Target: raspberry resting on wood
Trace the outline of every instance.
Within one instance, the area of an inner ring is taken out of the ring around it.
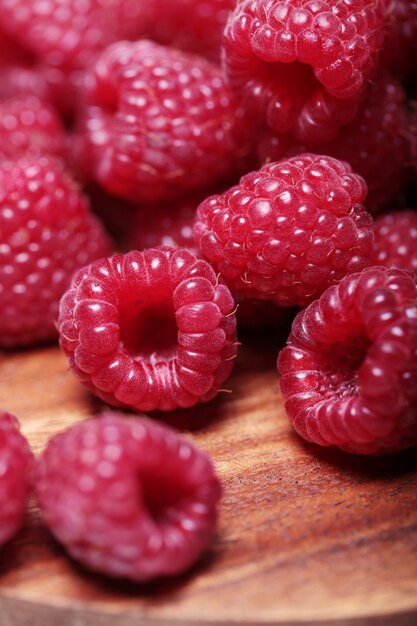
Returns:
[[[368,265],[373,242],[372,219],[361,203],[366,196],[366,185],[361,177],[353,173],[348,164],[328,157],[310,154],[304,154],[285,161],[269,164],[242,177],[240,184],[219,195],[212,196],[199,205],[194,232],[197,244],[203,255],[223,277],[230,289],[243,298],[269,300],[280,306],[302,306],[315,299],[329,286],[337,282],[348,273],[361,270]]]
[[[278,366],[281,376],[281,391],[286,400],[285,407],[288,415],[298,433],[307,440],[325,446],[332,445],[353,453],[364,454],[392,453],[417,443],[417,286],[413,275],[406,271],[381,267],[371,267],[361,273],[352,274],[324,292],[321,297],[295,317],[287,347],[279,353]]]
[[[127,406],[139,410],[171,410],[178,407],[187,407],[210,400],[220,391],[222,384],[230,374],[237,348],[235,306],[228,288],[220,284],[214,271],[206,261],[198,259],[187,250],[164,247],[140,252],[136,251],[95,262],[77,273],[70,288],[61,301],[59,324],[61,345],[68,358],[71,369],[89,389],[110,404]]]
[[[209,545],[217,519],[217,504],[221,494],[221,488],[208,455],[187,439],[166,426],[138,416],[130,417],[116,413],[106,413],[94,419],[80,423],[53,437],[39,460],[36,477],[36,493],[44,522],[72,556],[89,568],[113,576],[143,582],[157,577],[179,574],[191,566]]]

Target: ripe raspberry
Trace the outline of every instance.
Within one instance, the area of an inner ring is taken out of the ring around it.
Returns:
[[[404,210],[385,214],[377,218],[374,223],[374,233],[375,239],[373,252],[371,256],[371,264],[400,268],[414,272],[417,277],[417,212],[410,210]]]
[[[156,577],[178,574],[189,568],[208,547],[217,519],[216,509],[221,490],[208,455],[172,429],[144,418],[107,413],[97,419],[77,424],[52,438],[39,461],[36,478],[36,492],[45,523],[73,557],[89,568],[113,576],[127,578],[136,581],[146,581]]]
[[[68,357],[70,366],[79,379],[102,399],[111,404],[128,406],[138,410],[171,410],[178,407],[189,407],[214,397],[230,373],[237,348],[235,329],[234,302],[228,289],[218,283],[215,273],[206,261],[196,259],[190,252],[166,247],[130,253],[95,262],[75,275],[70,289],[61,301],[59,324],[62,348]]]
[[[361,205],[366,193],[366,187],[362,178],[354,174],[349,166],[332,158],[309,154],[305,154],[282,162],[269,164],[257,171],[245,175],[238,185],[220,195],[210,197],[199,206],[194,232],[197,244],[203,255],[223,277],[231,290],[249,299],[268,299],[281,306],[304,305],[317,297],[329,286],[338,281],[346,274],[363,269],[368,264],[373,242],[371,217]]]
[[[32,472],[34,459],[27,441],[20,431],[17,419],[9,413],[0,410],[0,499],[1,503],[0,516],[0,546],[9,540],[21,526],[25,513],[31,485]]]
[[[87,203],[76,187],[55,162],[44,157],[0,164],[0,346],[9,348],[34,344],[57,336],[53,321],[57,319],[59,299],[69,284],[73,271],[99,257],[109,253],[110,245],[99,223],[90,215]]]
[[[279,354],[278,365],[281,376],[281,389],[286,401],[285,407],[288,415],[298,433],[307,440],[323,445],[333,445],[350,452],[362,454],[392,453],[417,443],[417,287],[412,275],[405,271],[376,267],[346,277],[337,285],[330,288],[316,301],[296,316],[288,344]]]
[[[291,133],[298,141],[319,142],[328,140],[337,134],[340,127],[354,118],[364,83],[376,68],[378,52],[383,42],[385,24],[391,0],[338,0],[258,0],[241,0],[226,25],[223,54],[224,68],[233,86],[249,106],[259,112],[276,133]]]
[[[23,96],[14,98],[0,103],[0,160],[15,160],[29,154],[33,156],[46,154],[65,160],[67,146],[66,141],[65,131],[57,112],[49,103],[40,100],[34,96]]]
[[[90,73],[86,96],[89,106],[82,126],[86,147],[86,160],[91,162],[92,175],[108,192],[131,201],[169,201],[224,178],[235,170],[239,161],[249,149],[242,137],[243,112],[237,105],[218,67],[200,58],[144,40],[133,43],[121,42],[109,47],[100,57]]]
[[[391,13],[384,45],[381,56],[381,63],[391,71],[393,75],[403,79],[412,78],[417,68],[417,0],[393,0]]]
[[[236,7],[236,0],[174,0],[158,0],[158,15],[151,27],[150,38],[162,44],[195,53],[205,57],[214,62],[218,62],[220,58],[220,52],[223,33],[229,13]]]
[[[383,72],[369,85],[367,93],[354,120],[342,128],[337,137],[333,140],[320,145],[320,152],[349,163],[353,169],[365,179],[368,187],[368,194],[365,204],[367,209],[373,213],[396,202],[406,186],[410,156],[408,137],[408,124],[406,104],[406,95],[400,84],[387,73]],[[286,156],[298,154],[313,148],[275,135],[267,129],[261,136],[258,146],[258,154],[262,163],[277,160]]]

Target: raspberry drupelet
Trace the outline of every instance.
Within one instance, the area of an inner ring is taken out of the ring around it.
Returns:
[[[44,522],[72,556],[91,569],[112,576],[142,582],[158,577],[178,574],[189,568],[209,546],[217,518],[217,504],[221,494],[221,488],[208,455],[187,439],[165,425],[138,416],[130,417],[116,413],[108,413],[74,426],[52,438],[39,461],[36,476],[36,492]]]
[[[77,187],[56,162],[46,157],[34,157],[13,162],[7,161],[0,165],[0,347],[11,348],[34,345],[57,337],[55,324],[58,314],[59,300],[69,285],[73,272],[91,261],[110,253],[110,243],[99,222],[90,212],[88,203]]]
[[[85,145],[84,153],[90,165],[91,176],[109,193],[134,202],[170,201],[223,179],[237,171],[249,151],[245,115],[223,77],[219,67],[199,57],[143,40],[136,42],[120,42],[111,46],[102,53],[90,72],[86,89],[87,106],[80,129]]]
[[[330,288],[317,300],[295,318],[287,346],[278,356],[278,367],[281,374],[281,388],[287,413],[297,432],[307,440],[325,446],[336,446],[346,451],[361,454],[372,454],[392,453],[415,444],[417,440],[417,287],[412,273],[401,270],[373,267],[362,272],[347,276],[337,285]]]
[[[372,219],[361,203],[366,195],[366,187],[362,178],[353,173],[349,165],[331,158],[310,154],[305,154],[285,161],[269,164],[242,177],[240,184],[220,195],[210,197],[199,206],[194,231],[196,241],[203,255],[221,275],[232,291],[242,298],[269,300],[280,306],[303,306],[315,299],[328,287],[349,273],[361,270],[368,265],[373,242]]]
[[[417,276],[417,211],[413,210],[403,210],[384,214],[375,219],[374,224],[374,236],[375,238],[373,250],[371,257],[371,264],[400,268],[413,272]]]
[[[15,160],[25,156],[50,155],[65,161],[67,150],[67,145],[65,131],[61,120],[57,112],[51,104],[34,96],[27,95],[13,98],[0,103],[0,160]]]
[[[335,136],[340,128],[355,116],[366,80],[377,67],[378,53],[384,38],[384,29],[389,13],[390,0],[340,0],[336,2],[332,0],[241,0],[226,24],[223,47],[223,65],[231,84],[243,98],[247,106],[257,111],[277,133],[290,133],[298,140],[319,143]]]
[[[98,261],[79,271],[61,302],[59,324],[61,345],[68,358],[71,369],[89,389],[110,404],[127,406],[137,410],[171,410],[178,407],[189,407],[209,400],[217,394],[230,373],[237,348],[233,298],[226,286],[220,285],[214,271],[206,261],[198,259],[186,250],[165,247],[120,255]]]
[[[23,521],[31,488],[34,460],[31,450],[27,441],[20,431],[18,422],[14,415],[0,410],[0,500],[1,504],[0,513],[0,546],[10,539],[19,529]]]

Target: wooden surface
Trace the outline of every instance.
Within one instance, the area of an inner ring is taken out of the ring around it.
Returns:
[[[71,561],[40,525],[33,505],[26,526],[14,541],[0,552],[0,626],[149,626],[213,624],[292,624],[383,625],[398,626],[417,624],[417,457],[416,448],[391,458],[365,459],[306,444],[294,435],[284,415],[274,364],[278,345],[274,338],[245,339],[229,386],[233,393],[223,393],[217,400],[193,410],[176,412],[168,421],[187,431],[214,457],[224,488],[219,528],[211,551],[193,571],[181,578],[142,586],[110,581],[87,572]],[[57,347],[31,352],[0,356],[0,406],[19,415],[23,429],[37,453],[51,434],[94,413],[99,406],[66,370],[66,364]]]

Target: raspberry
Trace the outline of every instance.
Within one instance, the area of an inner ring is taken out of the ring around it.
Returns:
[[[217,519],[216,507],[221,490],[209,457],[188,440],[169,427],[138,416],[130,418],[118,413],[106,413],[96,419],[78,424],[52,438],[39,461],[36,478],[36,492],[44,521],[58,540],[64,545],[70,555],[91,569],[113,576],[127,578],[136,581],[146,581],[156,577],[178,574],[189,568],[208,547]]]
[[[205,257],[223,277],[231,290],[249,299],[268,299],[281,306],[304,305],[316,298],[329,286],[338,281],[346,274],[363,269],[368,264],[373,242],[371,218],[361,204],[367,191],[362,178],[354,174],[349,166],[332,158],[309,154],[305,154],[282,162],[268,164],[259,170],[245,175],[238,185],[220,195],[210,197],[199,206],[194,232],[197,244]]]
[[[365,81],[376,68],[378,51],[382,44],[390,0],[338,0],[258,0],[242,0],[231,15],[225,30],[223,54],[224,67],[231,83],[249,107],[258,111],[272,129],[279,133],[291,133],[298,141],[319,142],[328,140],[337,134],[340,127],[354,118]]]
[[[410,210],[404,210],[385,214],[377,218],[374,223],[374,233],[375,239],[373,252],[371,256],[371,264],[400,268],[413,272],[417,275],[417,212]]]
[[[381,56],[381,63],[391,71],[393,75],[403,79],[412,78],[417,68],[416,57],[417,59],[417,0],[394,0],[392,4],[392,10],[389,21],[388,28]]]
[[[34,344],[51,339],[57,335],[54,325],[58,312],[59,299],[69,284],[73,271],[102,255],[109,253],[110,245],[99,223],[90,215],[86,200],[57,164],[44,157],[0,164],[0,346],[9,348]]]
[[[412,275],[406,271],[376,267],[346,277],[337,285],[330,288],[316,301],[296,316],[288,344],[279,354],[278,365],[281,376],[281,390],[286,400],[286,411],[297,432],[308,441],[327,446],[332,445],[347,451],[362,454],[392,453],[417,443],[417,287]]]
[[[165,45],[196,53],[214,62],[219,62],[222,38],[225,25],[229,14],[236,7],[236,0],[174,0],[158,0],[158,16],[152,25],[149,38]]]
[[[49,103],[40,100],[34,96],[24,96],[11,99],[0,103],[0,160],[7,159],[19,159],[29,153],[33,156],[45,154],[58,157],[64,160],[66,155],[66,139],[64,127],[56,111]]]
[[[110,404],[128,406],[138,410],[171,410],[178,407],[189,407],[214,397],[230,373],[237,348],[235,329],[234,302],[228,289],[218,283],[215,273],[206,261],[196,259],[190,252],[166,247],[130,253],[95,262],[75,275],[70,289],[61,301],[59,324],[62,348],[67,355],[71,369],[89,389]]]
[[[0,410],[0,499],[1,503],[0,520],[0,546],[9,540],[21,526],[25,513],[31,485],[32,472],[34,459],[27,441],[20,431],[17,419],[9,413]]]
[[[408,123],[406,105],[406,95],[400,84],[387,73],[383,72],[370,84],[366,95],[354,120],[342,128],[337,137],[333,140],[320,145],[320,152],[349,163],[353,169],[365,179],[368,187],[368,195],[366,201],[366,208],[373,213],[395,202],[405,187],[408,176],[410,153],[407,137],[408,133]],[[261,162],[275,161],[286,155],[294,155],[312,148],[312,146],[301,145],[272,134],[268,129],[261,136],[258,146],[258,152]]]
[[[92,175],[108,192],[131,201],[169,201],[224,178],[236,170],[237,164],[249,149],[242,138],[243,111],[238,107],[217,66],[197,57],[144,40],[133,43],[121,42],[109,47],[100,57],[90,73],[86,97],[89,105],[82,128],[86,145],[87,160],[91,162]]]

